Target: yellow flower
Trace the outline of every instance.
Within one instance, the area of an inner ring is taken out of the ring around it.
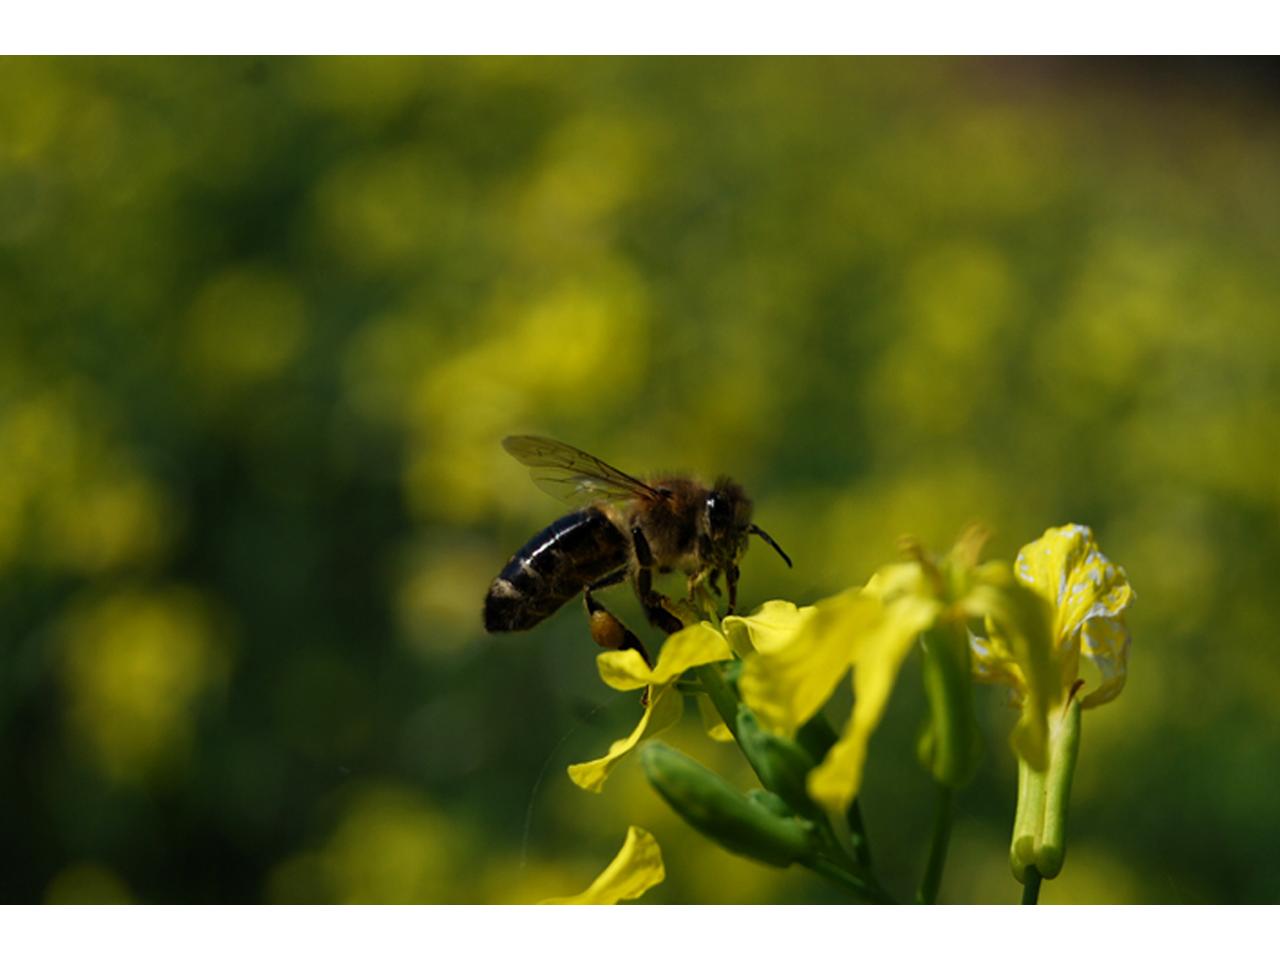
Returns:
[[[614,859],[586,890],[576,896],[543,900],[543,904],[612,905],[622,900],[635,900],[665,879],[665,871],[660,849],[652,834],[640,827],[630,826],[623,847]]]
[[[1020,549],[1014,567],[1016,578],[1049,603],[1052,621],[1048,654],[1056,688],[1052,699],[1059,704],[1067,699],[1079,681],[1081,655],[1097,669],[1098,681],[1080,698],[1083,709],[1097,706],[1116,698],[1126,681],[1130,636],[1123,616],[1135,596],[1123,569],[1109,561],[1099,550],[1091,529],[1077,523],[1048,529],[1042,537]],[[1028,689],[1026,661],[996,626],[986,637],[975,637],[971,643],[975,679],[1006,684],[1012,687],[1016,703],[1024,703]]]
[[[936,561],[916,545],[910,545],[911,560],[883,567],[862,589],[854,588],[804,609],[775,600],[750,617],[730,617],[723,621],[727,637],[746,660],[739,685],[743,700],[768,727],[789,736],[821,708],[844,676],[852,669],[854,708],[840,738],[808,777],[808,790],[813,799],[836,815],[848,807],[859,791],[870,737],[882,716],[900,668],[921,634],[939,629],[959,638],[960,657],[965,657],[965,624],[986,617],[1001,625],[1007,635],[1020,638],[1017,646],[1035,646],[1024,637],[1043,630],[1041,604],[1029,591],[1017,585],[1007,564],[976,562],[986,536],[976,528],[965,533],[948,556]],[[965,757],[934,773],[941,778],[963,778],[972,763]],[[1033,730],[1024,738],[1043,754],[1045,734]],[[951,749],[971,751],[965,730],[950,742]]]
[[[654,666],[650,669],[637,650],[606,651],[597,657],[597,665],[602,680],[614,689],[630,691],[648,687],[647,704],[640,721],[628,737],[614,742],[602,758],[569,766],[568,774],[577,786],[593,792],[600,792],[613,768],[645,739],[678,721],[683,711],[683,695],[676,687],[676,682],[684,671],[710,663],[730,659],[733,654],[721,633],[708,623],[699,622],[667,637]]]
[[[1018,797],[1009,859],[1016,879],[1026,884],[1031,867],[1042,878],[1053,878],[1061,871],[1066,853],[1066,816],[1072,777],[1080,742],[1081,710],[1111,701],[1120,693],[1125,683],[1130,639],[1123,615],[1135,596],[1123,569],[1110,562],[1100,551],[1089,527],[1072,524],[1050,529],[1019,552],[1014,568],[1017,579],[1039,598],[1045,607],[1046,632],[1040,643],[1013,643],[999,624],[988,621],[986,636],[971,638],[973,670],[976,680],[1008,684],[1022,709],[1021,730],[1045,731],[1045,751],[1032,750],[1015,735],[1013,744],[1019,758]],[[1081,656],[1096,668],[1097,679],[1091,684],[1080,676]]]
[[[925,621],[925,610],[911,603],[891,609],[870,591],[854,588],[805,608],[774,600],[751,617],[728,617],[723,624],[736,649],[749,642],[754,652],[747,655],[739,686],[742,698],[765,725],[789,737],[814,715],[830,697],[841,679],[854,668],[855,707],[844,734],[808,779],[809,794],[829,810],[844,810],[858,792],[868,739],[879,722],[898,671]]]

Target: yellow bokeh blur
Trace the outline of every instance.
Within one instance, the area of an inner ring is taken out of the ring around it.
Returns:
[[[44,902],[51,904],[127,904],[135,901],[128,887],[113,871],[94,863],[76,863],[61,870],[50,882],[45,893]]]
[[[189,362],[195,374],[213,395],[232,393],[239,387],[281,375],[303,346],[305,327],[304,306],[300,295],[287,278],[254,267],[236,267],[210,280],[196,296],[187,318]]]
[[[165,492],[141,468],[131,450],[112,436],[110,417],[97,390],[81,381],[71,380],[33,390],[0,410],[0,446],[7,452],[9,468],[0,478],[0,569],[22,556],[59,569],[93,575],[140,565],[155,558],[164,549],[173,525],[173,509]]]
[[[585,407],[598,410],[617,404],[632,389],[644,369],[647,316],[641,290],[632,276],[618,265],[602,262],[546,289],[526,290],[521,301],[513,301],[514,294],[502,294],[477,317],[478,337],[421,372],[406,398],[408,426],[413,442],[405,476],[406,496],[420,517],[473,521],[500,507],[508,485],[496,483],[494,466],[502,452],[492,449],[492,439],[537,416],[572,416]],[[459,396],[472,398],[460,405]]]
[[[72,606],[60,624],[63,681],[67,692],[67,723],[104,771],[115,781],[139,781],[163,771],[166,765],[187,759],[197,699],[224,680],[228,663],[225,639],[208,601],[190,588],[171,587],[158,590],[127,588],[83,599]]]
[[[418,797],[405,789],[385,784],[367,784],[354,789],[344,804],[338,825],[318,850],[296,857],[277,868],[268,881],[269,899],[278,902],[396,903],[459,902],[458,891],[468,888],[469,876],[459,885],[455,872],[460,868],[453,855],[458,851],[460,838],[447,820]]]

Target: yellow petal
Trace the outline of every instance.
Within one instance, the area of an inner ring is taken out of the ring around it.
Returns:
[[[842,815],[859,791],[869,740],[881,717],[901,666],[920,633],[936,620],[937,606],[915,595],[898,594],[899,600],[885,607],[874,623],[874,628],[857,632],[852,654],[855,702],[850,720],[840,738],[820,765],[809,774],[807,784],[810,795],[822,806],[836,815]]]
[[[1017,580],[1005,563],[991,562],[976,571],[962,605],[967,616],[985,618],[988,638],[971,641],[971,650],[975,652],[974,677],[981,681],[999,680],[1012,684],[1016,702],[1021,708],[1021,716],[1011,736],[1014,751],[1037,770],[1043,770],[1047,761],[1049,716],[1061,706],[1065,693],[1064,671],[1075,674],[1075,660],[1055,650],[1051,632],[1052,610],[1043,597]]]
[[[1101,677],[1101,684],[1082,699],[1082,709],[1100,705],[1114,699],[1122,690],[1126,680],[1128,654],[1130,639],[1128,630],[1122,619],[1095,619],[1087,622],[1082,633],[1082,654],[1097,667]]]
[[[882,612],[880,602],[855,588],[820,602],[789,619],[789,630],[764,631],[759,634],[765,650],[746,659],[738,685],[742,698],[768,728],[789,735],[819,710],[848,670],[858,636],[873,627]]]
[[[1074,658],[1082,653],[1092,661],[1102,675],[1102,684],[1083,699],[1090,705],[1097,705],[1115,697],[1123,687],[1127,669],[1128,635],[1122,616],[1135,597],[1124,570],[1102,555],[1091,530],[1083,525],[1071,524],[1047,530],[1041,538],[1023,547],[1016,560],[1017,577],[1050,602],[1054,608],[1053,639],[1064,669],[1063,684],[1068,686],[1075,680]]]
[[[597,655],[597,668],[602,681],[614,689],[623,690],[639,689],[646,686],[651,682],[652,670],[645,662],[641,654],[635,649],[605,651]]]
[[[986,636],[970,635],[971,670],[975,680],[984,683],[1000,683],[1010,686],[1014,690],[1019,702],[1026,681],[1014,655],[1011,644],[1003,634],[999,626],[989,617],[985,617]]]
[[[865,592],[879,598],[887,604],[906,596],[915,596],[923,599],[934,596],[934,591],[928,580],[921,564],[915,560],[887,565],[882,567],[873,575],[864,588]]]
[[[683,709],[683,695],[672,685],[655,688],[651,693],[650,700],[640,721],[629,737],[614,742],[604,757],[594,760],[572,765],[568,769],[568,774],[576,785],[591,792],[601,792],[605,782],[615,766],[642,741],[679,720]]]
[[[790,643],[796,632],[814,612],[814,607],[799,608],[789,601],[773,600],[767,602],[750,616],[726,616],[722,623],[725,635],[735,652],[744,659],[754,652],[769,654]]]
[[[675,680],[687,669],[732,658],[732,652],[722,634],[707,622],[699,622],[668,637],[661,650],[652,674],[651,684],[664,684]]]
[[[597,657],[597,665],[602,681],[615,689],[629,690],[669,683],[691,668],[732,658],[732,653],[726,640],[716,629],[706,622],[700,622],[675,633],[667,638],[652,669],[646,665],[637,650],[606,651]]]
[[[665,871],[660,849],[652,834],[640,827],[630,826],[623,847],[614,859],[587,889],[576,896],[543,900],[543,904],[611,905],[623,900],[635,900],[665,879]]]
[[[1047,530],[1041,538],[1023,547],[1019,552],[1015,568],[1018,577],[1051,602],[1056,610],[1054,633],[1059,642],[1078,631],[1091,619],[1121,616],[1132,600],[1133,593],[1123,569],[1109,561],[1100,551],[1090,528],[1076,523]]]

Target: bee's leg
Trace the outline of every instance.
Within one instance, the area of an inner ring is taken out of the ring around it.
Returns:
[[[617,618],[592,596],[592,590],[616,584],[626,578],[627,572],[625,568],[619,572],[589,585],[583,590],[584,606],[588,615],[590,631],[594,641],[603,648],[613,650],[636,649],[647,665],[652,667],[653,663],[642,641]]]
[[[710,589],[717,597],[723,595],[719,584],[720,570],[716,569],[711,572],[707,580],[707,583]]]
[[[601,589],[621,583],[627,578],[628,569],[624,566],[617,571],[587,585],[584,589],[588,592],[595,590]]]
[[[652,573],[653,559],[652,552],[642,531],[637,527],[633,527],[631,532],[638,568],[635,575],[635,587],[647,618],[652,625],[667,634],[671,634],[683,629],[684,624],[668,610],[665,604],[666,598],[652,588]]]
[[[737,585],[740,573],[738,566],[734,564],[724,569],[728,591],[728,608],[727,615],[733,615],[736,607],[737,593]]]
[[[652,588],[652,572],[650,568],[640,568],[636,575],[636,589],[648,620],[655,627],[670,635],[683,629],[684,625],[665,605],[666,598]]]
[[[709,571],[705,570],[687,576],[687,586],[689,598],[693,599],[698,588],[704,585],[717,596],[721,595],[719,584],[720,571],[714,569]]]

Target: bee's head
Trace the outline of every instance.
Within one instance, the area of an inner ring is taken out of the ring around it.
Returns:
[[[707,494],[704,506],[703,531],[709,539],[716,556],[731,560],[744,548],[748,528],[751,522],[752,504],[740,486],[726,477],[721,477]]]
[[[791,561],[772,538],[751,521],[752,503],[739,484],[726,477],[721,477],[707,494],[702,517],[703,534],[706,538],[705,551],[709,555],[703,559],[716,568],[726,568],[735,563],[746,549],[748,536],[752,534],[760,536],[774,548],[790,567]]]

